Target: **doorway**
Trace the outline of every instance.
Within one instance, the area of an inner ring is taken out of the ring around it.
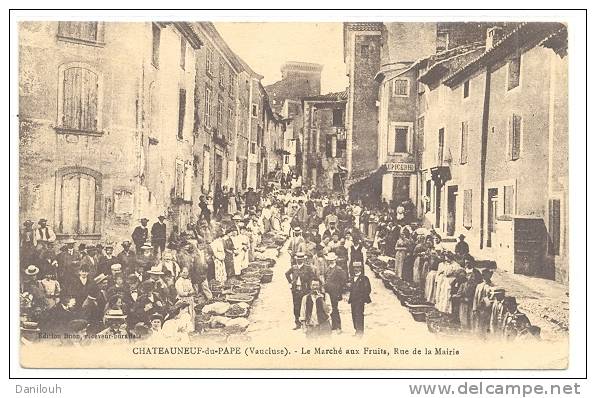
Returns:
[[[393,183],[392,198],[395,203],[401,203],[409,199],[410,187],[410,176],[393,176]]]
[[[455,232],[456,220],[456,209],[458,186],[449,186],[447,192],[447,222],[446,231],[448,236],[454,236]]]
[[[215,186],[220,189],[222,188],[222,184],[223,162],[223,158],[220,154],[216,153],[215,156]]]
[[[493,235],[496,231],[496,222],[498,203],[498,188],[488,188],[488,201],[487,230],[487,247],[492,247]]]

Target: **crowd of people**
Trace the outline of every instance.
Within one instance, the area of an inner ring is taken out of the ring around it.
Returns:
[[[519,312],[514,299],[492,285],[489,270],[478,270],[462,235],[454,254],[445,249],[438,234],[416,226],[415,210],[411,202],[364,204],[358,201],[348,202],[343,195],[269,187],[258,192],[250,187],[244,196],[227,189],[217,190],[213,199],[201,195],[198,207],[198,221],[183,228],[175,225],[168,229],[165,215],[160,215],[149,229],[147,218],[142,218],[131,234],[131,239],[122,241],[118,250],[112,241],[93,245],[77,242],[72,238],[60,241],[61,247],[56,248],[56,236],[43,218],[34,229],[32,221],[25,221],[21,234],[21,304],[23,329],[55,334],[82,333],[87,335],[132,337],[156,334],[174,338],[194,332],[196,307],[213,299],[212,285],[238,277],[254,257],[254,252],[264,234],[277,233],[289,237],[284,246],[291,258],[290,269],[285,273],[290,289],[294,327],[305,331],[307,336],[319,336],[342,332],[339,304],[345,297],[350,307],[356,336],[364,335],[364,306],[370,302],[371,284],[364,271],[369,248],[395,259],[396,276],[423,288],[426,299],[440,311],[456,318],[464,329],[509,336],[533,330],[526,316]]]

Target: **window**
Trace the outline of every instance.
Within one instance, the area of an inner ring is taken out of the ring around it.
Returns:
[[[369,56],[369,45],[361,45],[360,48],[360,54],[362,58],[368,58]]]
[[[469,95],[470,81],[469,80],[465,82],[464,81],[463,88],[463,97],[468,99]]]
[[[187,42],[184,36],[181,36],[180,45],[180,66],[184,71],[185,69],[186,54]]]
[[[257,117],[258,115],[258,105],[256,104],[252,104],[252,109],[251,113],[253,117]]]
[[[205,92],[205,97],[204,104],[205,102],[204,117],[204,125],[208,128],[212,127],[211,126],[211,109],[212,111],[211,104],[211,88],[207,86],[206,85]]]
[[[152,63],[157,69],[159,66],[159,62],[160,42],[160,37],[161,29],[156,24],[152,24]]]
[[[463,226],[466,228],[471,228],[472,226],[472,190],[470,189],[468,190],[464,190],[463,207]]]
[[[443,163],[444,141],[444,128],[440,128],[442,129],[439,129],[438,144],[438,150],[437,163],[440,167]]]
[[[522,119],[521,115],[513,114],[509,122],[509,143],[508,147],[509,155],[509,159],[513,161],[519,159],[521,150]]]
[[[228,93],[230,97],[233,97],[234,95],[235,79],[235,75],[234,75],[232,70],[229,71],[228,88]]]
[[[179,104],[178,133],[177,135],[178,139],[183,139],[183,134],[185,114],[186,102],[186,93],[185,89],[180,89],[179,92]]]
[[[63,234],[92,234],[99,233],[97,223],[99,219],[101,206],[99,202],[99,194],[101,191],[101,174],[92,170],[78,167],[69,168],[58,170],[56,177],[59,188],[57,189],[58,231]]]
[[[228,135],[231,139],[233,137],[234,125],[234,119],[233,110],[230,106],[228,109],[228,118],[227,122],[228,126]]]
[[[338,127],[344,126],[343,125],[343,109],[333,109],[333,126]]]
[[[508,62],[508,69],[507,90],[511,90],[519,85],[520,81],[521,63],[521,59],[519,55]]]
[[[219,83],[222,88],[225,87],[225,81],[226,67],[224,62],[222,61],[220,62],[219,75]]]
[[[395,127],[395,140],[394,153],[408,153],[408,127]]]
[[[463,164],[467,163],[468,159],[468,122],[466,121],[461,123],[461,136],[460,159],[460,163]]]
[[[223,104],[223,100],[220,96],[218,99],[217,114],[217,127],[220,129],[224,128],[223,127]]]
[[[393,96],[402,97],[408,97],[409,95],[409,80],[407,79],[395,79],[393,85]]]
[[[549,255],[560,255],[560,237],[561,233],[560,229],[561,219],[560,221],[561,201],[558,199],[549,199],[549,233],[550,237],[549,244]]]
[[[257,144],[255,142],[251,142],[251,154],[256,154],[256,150]]]
[[[213,51],[211,48],[207,47],[206,50],[206,71],[209,76],[212,76],[213,74]]]
[[[438,32],[437,35],[437,39],[436,50],[437,52],[441,52],[447,50],[449,47],[449,36],[448,32]]]
[[[337,144],[337,136],[334,134],[329,134],[327,135],[326,136],[326,157],[329,158],[333,158],[338,157]]]
[[[74,41],[95,44],[103,44],[103,23],[88,21],[83,22],[79,21],[64,21],[58,23],[58,37],[61,39],[69,39]]]
[[[508,186],[504,186],[503,195],[503,215],[511,215],[515,213],[514,206],[514,197],[515,193],[513,184]]]
[[[68,66],[61,72],[62,78],[62,84],[59,92],[62,96],[59,109],[59,121],[62,128],[81,131],[98,131],[99,93],[99,77],[95,72],[83,65],[77,65]]]

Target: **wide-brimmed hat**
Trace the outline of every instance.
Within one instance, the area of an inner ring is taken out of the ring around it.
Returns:
[[[125,315],[121,309],[112,309],[108,310],[105,316],[105,319],[119,319],[123,320],[126,319],[127,316]]]
[[[39,218],[38,224],[45,223],[43,222],[47,223],[47,219],[43,218],[41,218],[40,220]]]
[[[325,260],[330,261],[336,261],[338,257],[337,256],[335,252],[330,252],[326,254],[325,259]]]
[[[121,246],[125,247],[129,247],[131,246],[131,242],[127,240],[126,240],[122,242],[121,245]]]
[[[74,244],[77,242],[71,237],[67,238],[64,242],[64,244]]]
[[[163,215],[160,215],[156,218],[160,219],[164,219],[167,217]]]
[[[242,219],[242,218],[240,214],[239,213],[235,213],[232,218],[232,220],[237,221],[243,220]]]
[[[357,261],[353,262],[353,268],[363,268],[363,266],[362,262],[355,262]]]
[[[33,222],[30,220],[26,220],[24,223],[24,225],[29,226],[33,225]]]
[[[104,273],[98,275],[94,278],[94,282],[97,284],[101,283],[102,282],[107,279],[107,277]]]
[[[465,239],[465,235],[464,234],[460,234],[459,237],[461,239]]]
[[[306,256],[304,252],[298,252],[294,255],[295,259],[305,259]]]
[[[25,270],[25,274],[31,276],[36,275],[39,273],[39,269],[37,266],[33,265],[29,265]]]
[[[141,249],[151,249],[153,248],[151,244],[152,243],[144,243],[141,247]]]
[[[147,223],[149,220],[149,219],[144,217],[140,219],[140,222],[146,221]]]
[[[122,265],[118,263],[114,263],[116,264],[112,264],[110,268],[111,270],[112,271],[117,272],[121,272],[122,268]]]
[[[164,318],[162,314],[158,313],[153,313],[150,317],[150,321],[152,321],[156,319],[158,319],[163,322]]]
[[[162,271],[162,267],[158,266],[152,266],[149,271],[147,271],[148,274],[159,275],[164,275],[164,272]]]
[[[295,226],[297,227],[294,227],[293,231],[295,232],[293,233],[301,233],[302,231],[302,230],[299,226]]]

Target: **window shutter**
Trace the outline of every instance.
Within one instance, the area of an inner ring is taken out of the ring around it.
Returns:
[[[97,75],[91,71],[83,68],[75,67],[64,70],[63,100],[62,121],[63,127],[80,130],[92,131],[97,129],[98,93],[99,87]]]
[[[468,159],[468,122],[462,122],[461,131],[461,140],[460,163],[463,164],[467,163]]]
[[[514,114],[512,118],[512,134],[511,139],[512,137],[511,146],[511,160],[515,160],[519,159],[520,155],[521,143],[521,116]]]
[[[463,226],[467,228],[471,228],[472,226],[472,191],[471,189],[469,190],[465,190],[464,192],[463,221]]]
[[[184,121],[185,115],[186,97],[186,93],[185,89],[180,89],[179,92],[179,110],[178,131],[178,138],[182,139],[183,137]]]

